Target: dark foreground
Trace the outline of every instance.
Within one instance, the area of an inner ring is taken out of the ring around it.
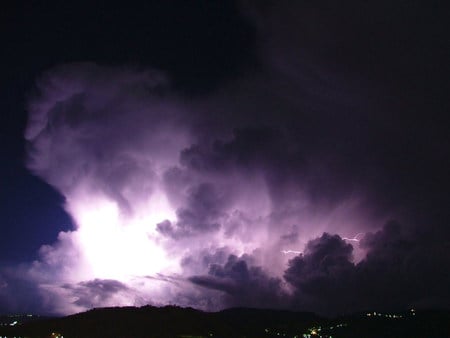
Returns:
[[[231,309],[213,313],[204,312],[188,308],[168,306],[162,308],[147,306],[139,308],[130,307],[93,309],[87,312],[60,318],[47,318],[32,316],[0,316],[0,337],[28,337],[32,338],[43,337],[61,338],[82,337],[130,337],[179,338],[224,337],[228,338],[253,337],[257,338],[270,337],[302,338],[377,337],[450,337],[450,311],[417,311],[411,310],[400,313],[382,313],[372,312],[332,319],[322,318],[311,313],[269,310],[245,309]]]

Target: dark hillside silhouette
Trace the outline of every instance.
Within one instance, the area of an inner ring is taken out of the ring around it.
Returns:
[[[411,310],[394,314],[371,312],[331,319],[317,316],[311,313],[275,310],[236,308],[213,313],[174,306],[157,307],[145,306],[140,308],[134,307],[101,308],[61,318],[47,318],[21,322],[19,317],[3,317],[3,323],[0,327],[0,336],[8,336],[38,338],[45,337],[60,338],[83,337],[81,338],[99,337],[106,338],[110,337],[193,338],[204,338],[208,337],[225,338],[298,337],[324,338],[355,337],[450,337],[450,311],[417,311]],[[19,318],[13,326],[7,323],[8,319]]]

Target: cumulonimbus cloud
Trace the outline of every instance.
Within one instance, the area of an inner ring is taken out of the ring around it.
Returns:
[[[298,24],[287,12],[283,1],[267,14],[264,6],[249,2],[247,13],[261,34],[259,47],[262,69],[225,83],[206,96],[187,96],[175,91],[163,72],[126,67],[107,67],[92,63],[59,65],[42,76],[29,103],[29,119],[26,135],[29,147],[28,168],[66,197],[64,207],[74,220],[75,228],[59,234],[57,242],[42,246],[39,259],[23,267],[26,282],[45,300],[47,310],[65,313],[79,311],[94,306],[174,303],[211,309],[229,306],[271,306],[320,311],[345,312],[380,306],[381,294],[390,294],[390,308],[416,304],[436,304],[436,299],[448,301],[449,295],[444,286],[449,277],[443,272],[433,281],[420,277],[449,263],[436,241],[443,228],[421,234],[423,220],[434,216],[424,211],[421,200],[407,180],[419,181],[419,191],[434,201],[427,166],[421,164],[406,172],[423,152],[423,146],[404,125],[404,111],[394,119],[387,100],[375,103],[370,96],[370,81],[366,91],[344,76],[325,55],[311,56],[311,43],[316,35],[325,34],[325,46],[334,46],[326,31],[305,30],[313,35],[308,39],[299,33],[288,35],[289,28]],[[0,281],[0,295],[11,293],[16,274],[3,272]],[[431,151],[420,158],[424,163],[434,161],[437,155]],[[317,28],[315,23],[302,14],[300,23]],[[425,131],[432,148],[440,139]]]

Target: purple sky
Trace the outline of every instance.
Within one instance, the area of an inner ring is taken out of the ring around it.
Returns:
[[[265,307],[314,311],[325,314],[418,307],[450,307],[449,179],[448,76],[449,47],[444,32],[448,28],[442,9],[416,1],[394,4],[387,1],[336,3],[332,2],[250,1],[220,3],[171,1],[164,4],[150,1],[144,8],[92,7],[86,14],[82,7],[18,5],[7,12],[4,27],[13,32],[8,36],[7,91],[3,94],[5,163],[1,167],[4,256],[0,261],[0,312],[73,313],[100,306],[170,304],[213,310],[234,306]]]

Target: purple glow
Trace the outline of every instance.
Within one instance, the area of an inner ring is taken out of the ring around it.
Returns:
[[[224,76],[208,73],[209,65],[199,68],[208,89],[196,91],[198,69],[183,69],[176,58],[168,63],[167,74],[146,66],[107,66],[90,62],[60,64],[37,78],[34,94],[28,101],[27,148],[27,169],[64,196],[64,208],[73,220],[74,228],[59,233],[56,242],[43,244],[35,261],[0,270],[0,302],[65,314],[102,306],[175,304],[210,310],[234,306],[297,309],[331,314],[450,304],[449,282],[448,227],[447,169],[448,135],[442,123],[446,105],[434,103],[436,94],[427,83],[430,70],[406,48],[400,52],[395,48],[418,46],[416,39],[427,34],[412,34],[402,20],[397,27],[382,7],[364,3],[359,17],[347,6],[330,4],[333,10],[320,10],[306,3],[245,1],[238,6],[242,20],[256,30],[250,53],[253,64],[243,64]],[[228,55],[241,55],[234,50],[222,57],[221,74],[228,71]],[[408,45],[394,39],[399,36],[410,39]],[[377,21],[368,14],[378,7]],[[427,75],[417,80],[413,77],[420,71]],[[421,97],[420,91],[428,91],[428,97]],[[185,84],[186,77],[196,78]]]
[[[140,89],[165,86],[158,76],[148,73],[110,69],[89,64],[77,64],[61,67],[48,73],[39,84],[40,95],[31,102],[27,138],[35,146],[28,166],[66,196],[65,208],[73,217],[77,229],[59,234],[59,242],[41,247],[41,259],[29,270],[39,280],[50,274],[53,280],[42,282],[41,288],[53,294],[61,312],[73,312],[85,309],[66,295],[74,290],[60,285],[80,285],[92,280],[115,280],[128,287],[114,293],[114,297],[93,301],[95,306],[155,303],[178,303],[187,288],[154,278],[160,274],[185,279],[192,275],[206,272],[193,257],[226,248],[229,254],[253,256],[253,263],[275,277],[281,277],[288,258],[278,254],[286,246],[301,248],[310,240],[325,231],[332,232],[350,228],[359,229],[364,217],[360,212],[358,198],[345,199],[325,210],[317,210],[307,195],[292,183],[276,200],[263,165],[245,169],[237,164],[223,162],[218,169],[205,167],[210,156],[228,156],[224,153],[208,154],[211,150],[197,145],[204,143],[194,131],[202,115],[191,112],[215,108],[210,102],[206,108],[202,102],[183,103],[175,97],[160,97],[150,93],[142,98]],[[216,126],[216,135],[223,135],[223,146],[212,151],[224,151],[240,138],[238,134],[227,136],[225,126]]]

